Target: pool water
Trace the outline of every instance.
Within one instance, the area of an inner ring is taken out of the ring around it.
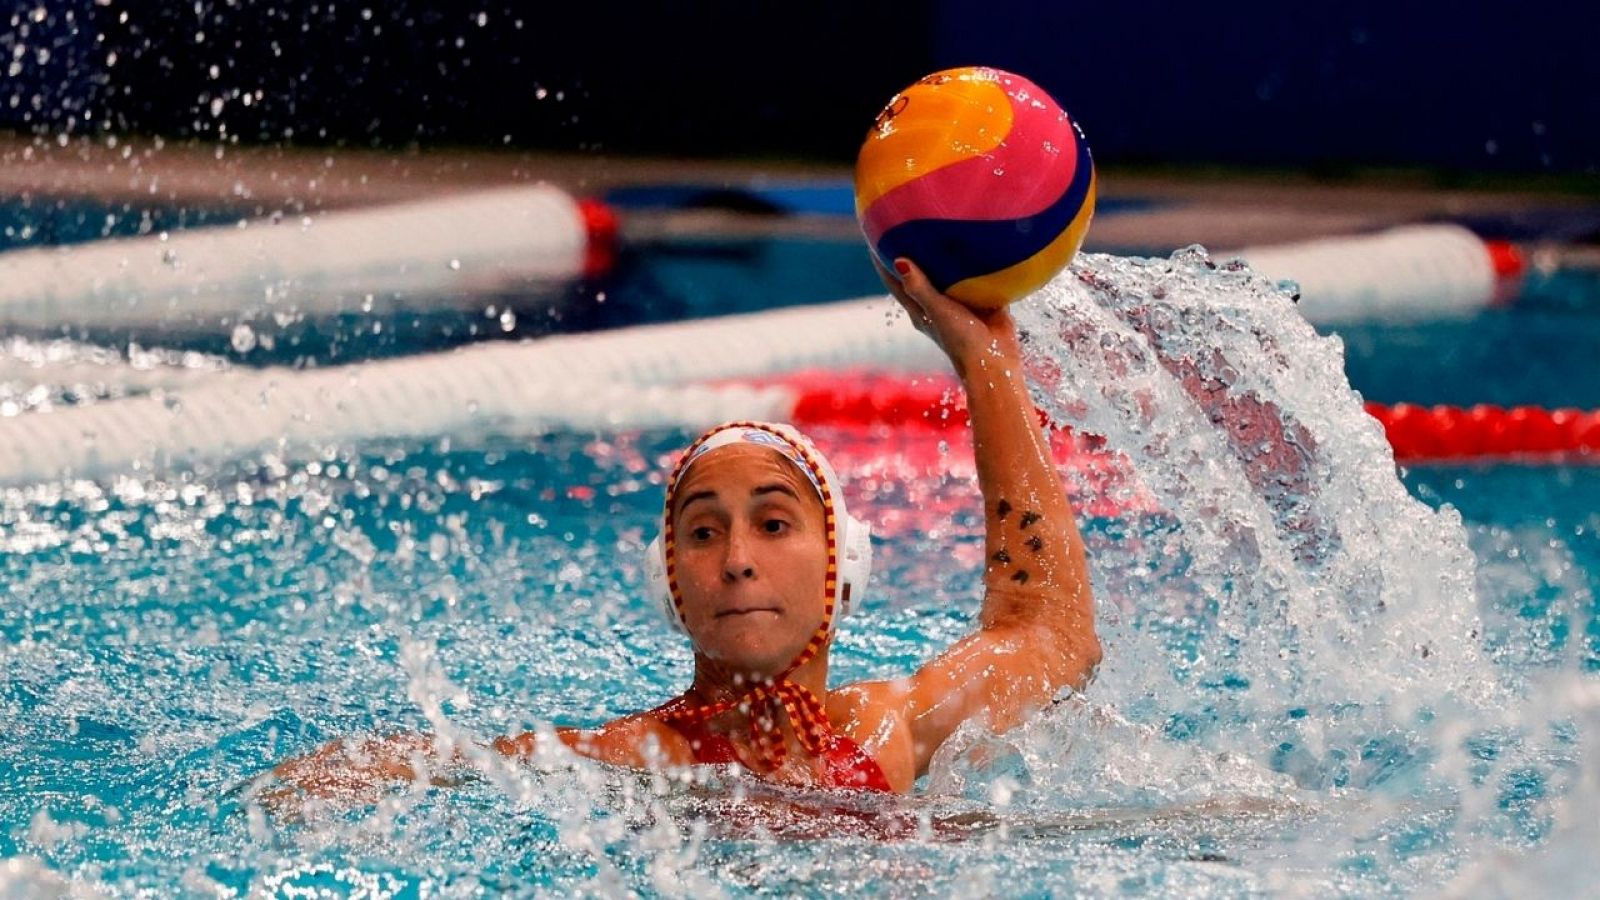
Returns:
[[[1402,482],[1352,434],[1356,396],[1314,363],[1335,348],[1260,300],[1262,287],[1181,259],[1157,273],[1102,258],[1027,321],[1044,401],[1107,432],[1167,511],[1086,520],[1109,660],[1097,684],[1008,735],[959,734],[911,798],[867,798],[778,789],[715,773],[688,785],[554,756],[533,769],[485,759],[474,780],[457,788],[396,789],[374,808],[312,811],[303,823],[272,821],[251,802],[248,781],[279,760],[362,730],[425,729],[472,741],[550,723],[589,725],[664,701],[683,687],[691,655],[644,600],[639,558],[656,525],[663,469],[690,433],[452,435],[432,442],[331,447],[316,460],[264,457],[215,466],[9,488],[0,493],[0,662],[0,880],[27,894],[67,880],[107,894],[434,895],[880,893],[888,895],[1355,895],[1431,891],[1571,894],[1593,843],[1600,753],[1600,468],[1585,464],[1408,468]],[[862,612],[843,626],[834,658],[834,683],[902,674],[967,631],[978,604],[982,533],[969,465],[958,446],[935,468],[899,434],[826,428],[813,434],[846,476],[851,509],[876,525],[876,572]],[[1186,340],[1244,324],[1224,345],[1254,398],[1306,431],[1314,480],[1287,476],[1256,509],[1253,461],[1234,471],[1187,464],[1178,380],[1149,354],[1205,368]],[[1219,296],[1214,321],[1162,320],[1152,283]],[[1373,399],[1419,399],[1396,370],[1372,368],[1391,382],[1355,384]],[[1305,367],[1278,370],[1253,345],[1292,346]],[[1129,395],[1083,390],[1118,365]],[[1463,336],[1444,324],[1431,331],[1442,354]],[[1420,325],[1399,339],[1373,328],[1369,342],[1427,340]],[[1566,382],[1553,373],[1535,398],[1560,395]],[[1141,395],[1173,416],[1137,417]],[[1574,311],[1561,331],[1600,328]],[[1476,569],[1446,566],[1470,549]],[[1141,345],[1139,326],[1168,337]]]
[[[799,809],[735,816],[713,794],[659,797],[627,775],[590,768],[519,776],[520,796],[490,782],[393,798],[394,808],[277,828],[249,815],[227,791],[276,761],[344,733],[430,726],[416,695],[436,690],[451,728],[485,737],[548,722],[591,724],[664,700],[681,687],[690,656],[642,601],[637,559],[655,517],[660,463],[690,436],[667,432],[600,441],[565,435],[452,448],[379,448],[332,463],[245,467],[166,480],[144,478],[13,491],[4,498],[8,600],[0,627],[9,675],[0,704],[9,726],[1,737],[0,856],[28,855],[118,893],[183,884],[198,892],[319,886],[345,892],[364,882],[400,892],[672,890],[680,873],[733,893],[834,888],[960,894],[973,887],[1181,894],[1290,888],[1317,861],[1316,884],[1335,893],[1418,888],[1418,874],[1448,872],[1465,860],[1438,860],[1456,811],[1417,787],[1427,766],[1414,747],[1374,738],[1332,787],[1301,788],[1261,763],[1213,761],[1196,736],[1209,722],[1151,731],[1106,709],[1058,712],[1029,730],[1105,746],[1080,750],[1083,783],[1055,784],[1012,759],[947,765],[933,794],[889,802],[876,823],[817,797],[776,795]],[[1600,666],[1593,593],[1600,566],[1600,471],[1576,467],[1554,477],[1518,470],[1412,473],[1413,489],[1481,502],[1472,545],[1488,559],[1479,584],[1519,670],[1555,666],[1575,641],[1590,671]],[[980,525],[971,513],[951,519],[937,511],[896,524],[900,535],[879,547],[880,575],[861,615],[841,633],[837,681],[897,675],[965,630],[979,594],[970,564],[981,555]],[[1548,784],[1569,778],[1580,749],[1571,743],[1497,772],[1493,756],[1512,740],[1478,735],[1485,778],[1504,780],[1493,826],[1510,846],[1530,846],[1550,831]],[[931,491],[976,506],[970,486],[922,478],[855,487],[849,499],[871,519],[905,515],[904,503]],[[1511,501],[1537,481],[1563,481],[1564,507],[1541,519]],[[1118,523],[1091,522],[1090,543],[1127,539]],[[817,840],[849,846],[851,866],[832,866]],[[695,822],[705,822],[699,852],[689,852]]]
[[[241,214],[223,207],[196,206],[166,207],[143,202],[107,203],[92,199],[23,194],[0,201],[0,252],[29,247],[70,245],[108,238],[150,235],[166,231],[235,221]]]

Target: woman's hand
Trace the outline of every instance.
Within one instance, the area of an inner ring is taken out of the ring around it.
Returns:
[[[371,736],[350,740],[335,740],[309,754],[284,761],[271,771],[277,783],[255,795],[257,800],[268,812],[286,818],[297,818],[306,800],[311,799],[347,805],[360,805],[376,802],[393,782],[417,782],[419,770],[428,776],[429,784],[444,786],[454,784],[456,780],[433,770],[442,766],[431,735],[404,733],[384,737]]]
[[[882,280],[909,315],[914,326],[935,341],[950,359],[958,375],[965,378],[970,370],[978,369],[982,358],[995,356],[1013,360],[1019,353],[1015,324],[1005,308],[986,312],[975,310],[937,291],[920,269],[908,259],[896,259],[895,264],[902,277],[897,279],[874,258],[874,264]]]

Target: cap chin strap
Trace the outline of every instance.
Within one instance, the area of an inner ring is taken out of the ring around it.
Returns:
[[[732,422],[709,430],[686,450],[668,479],[663,531],[647,553],[647,574],[653,591],[678,629],[685,632],[682,595],[677,584],[672,506],[676,488],[688,465],[706,451],[706,443],[734,429],[746,430],[741,440],[772,445],[799,466],[818,490],[823,503],[827,557],[823,619],[803,650],[780,673],[729,699],[707,704],[691,704],[684,697],[661,712],[668,721],[703,722],[735,708],[749,717],[751,743],[769,770],[782,766],[788,753],[780,724],[786,715],[803,748],[811,755],[821,755],[834,735],[822,701],[810,690],[789,678],[794,671],[816,658],[831,639],[837,618],[850,608],[870,566],[870,540],[867,526],[845,514],[834,475],[804,438],[787,426],[756,422]],[[846,550],[849,579],[841,570],[841,549]],[[735,674],[713,661],[732,684]],[[718,444],[735,442],[724,437]]]

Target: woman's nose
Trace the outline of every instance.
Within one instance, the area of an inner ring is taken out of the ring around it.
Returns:
[[[727,545],[727,553],[724,560],[724,580],[732,582],[742,579],[751,579],[755,577],[754,561],[751,555],[749,542],[739,535],[732,535]]]

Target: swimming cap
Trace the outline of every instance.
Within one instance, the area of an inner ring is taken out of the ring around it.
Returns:
[[[810,450],[812,456],[825,466],[826,462],[812,443],[792,427],[771,423],[763,423],[764,427],[730,426],[716,429],[686,452],[679,475],[680,479],[694,463],[714,449],[740,443],[749,443],[769,447],[787,458],[807,479],[821,497],[825,492],[818,476],[806,462],[799,448],[803,446]]]
[[[663,528],[646,552],[646,572],[650,594],[674,629],[687,635],[674,578],[669,577],[670,559],[667,537],[671,534],[673,505],[677,486],[694,463],[712,450],[737,443],[754,443],[774,449],[798,468],[823,500],[829,554],[831,559],[828,598],[837,615],[830,615],[824,625],[830,635],[838,620],[854,610],[867,583],[871,567],[870,527],[848,514],[837,475],[812,442],[792,426],[780,423],[730,422],[708,430],[685,450],[668,480]]]

